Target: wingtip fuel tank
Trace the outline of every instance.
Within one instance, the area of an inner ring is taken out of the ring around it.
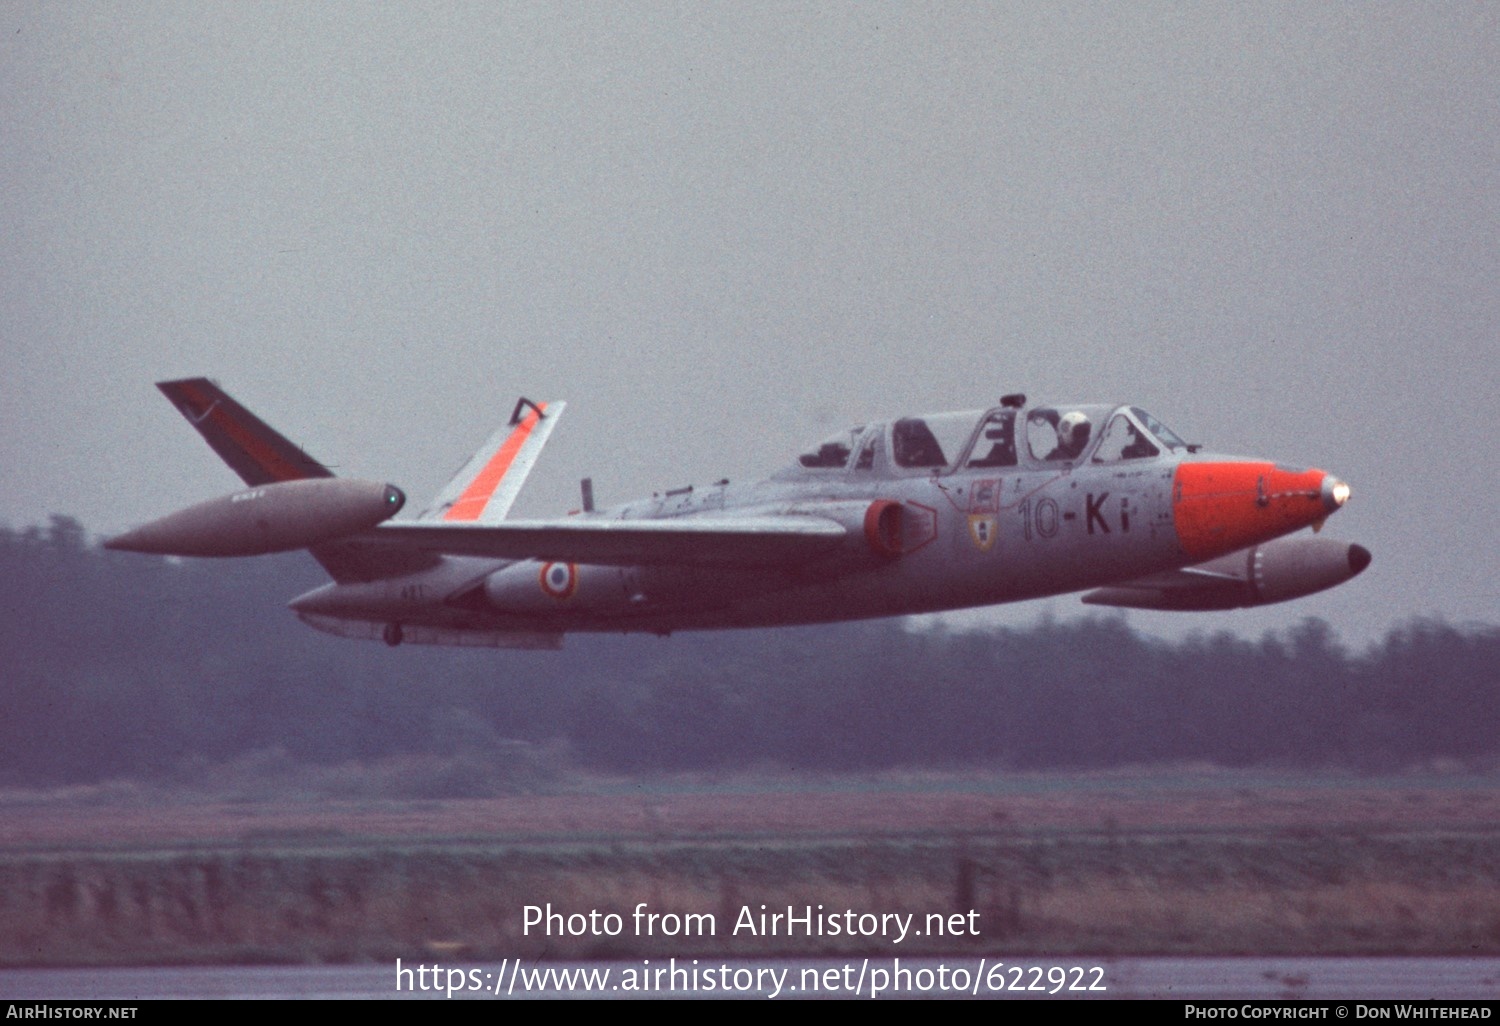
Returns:
[[[105,548],[162,555],[214,557],[250,556],[301,549],[373,527],[395,515],[405,503],[404,493],[395,486],[379,482],[336,478],[308,478],[260,485],[188,507],[105,541]]]
[[[1324,537],[1298,536],[1273,540],[1172,573],[1093,590],[1081,598],[1087,604],[1172,611],[1213,611],[1267,605],[1307,596],[1343,584],[1363,572],[1373,560],[1370,551],[1362,546]]]

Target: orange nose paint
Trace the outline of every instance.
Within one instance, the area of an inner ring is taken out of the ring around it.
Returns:
[[[1262,462],[1222,462],[1214,463],[1184,463],[1175,471],[1173,491],[1173,517],[1180,545],[1188,556],[1200,560],[1232,552],[1308,526],[1328,515],[1320,493],[1325,473],[1319,470],[1293,471]]]

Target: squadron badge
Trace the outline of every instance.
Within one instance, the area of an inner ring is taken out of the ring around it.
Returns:
[[[995,515],[983,514],[968,515],[968,527],[971,538],[979,552],[988,552],[994,545],[998,532],[998,519]]]

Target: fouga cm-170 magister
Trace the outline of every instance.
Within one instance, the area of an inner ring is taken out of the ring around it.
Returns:
[[[1008,395],[990,409],[907,417],[839,432],[764,481],[681,488],[613,508],[595,509],[590,480],[584,480],[582,510],[553,520],[508,520],[507,513],[565,405],[519,400],[511,417],[417,518],[394,520],[406,497],[387,483],[338,478],[206,379],[182,379],[157,385],[249,487],[164,517],[107,541],[107,548],[182,556],[246,556],[306,548],[334,580],[289,603],[305,623],[336,635],[399,642],[552,649],[567,631],[652,632],[800,624],[951,610],[1086,590],[1086,603],[1164,610],[1219,610],[1278,602],[1326,589],[1358,575],[1372,559],[1365,548],[1315,534],[1349,498],[1350,487],[1328,473],[1253,459],[1205,455],[1139,407],[1078,404],[1027,406],[1024,395]]]

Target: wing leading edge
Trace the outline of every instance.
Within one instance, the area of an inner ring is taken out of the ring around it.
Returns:
[[[358,543],[420,550],[436,554],[615,565],[652,565],[683,563],[752,566],[794,564],[832,552],[849,536],[845,527],[831,519],[799,514],[775,516],[626,521],[622,520],[512,521],[502,525],[384,524],[355,536]]]

